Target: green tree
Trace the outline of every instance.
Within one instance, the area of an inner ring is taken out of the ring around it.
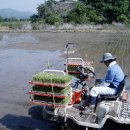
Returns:
[[[54,0],[49,0],[47,1],[43,4],[42,4],[37,7],[38,15],[40,18],[45,18],[46,16],[47,15],[52,12],[55,12],[53,8],[53,5],[57,4],[56,3],[56,1]]]
[[[87,0],[87,3],[86,4],[90,5],[95,8],[95,11],[96,9],[98,15],[102,15],[105,19],[107,21],[103,21],[105,22],[112,23],[114,21],[118,22],[122,22],[128,17],[129,1],[130,0]],[[125,16],[126,18],[122,18]]]
[[[71,11],[70,12],[68,16],[68,21],[71,22],[77,23],[81,24],[89,22],[88,21],[87,14],[87,10],[85,5],[83,3],[79,2],[78,1],[75,5],[75,8]]]
[[[39,16],[35,14],[30,17],[31,23],[34,23],[38,21],[39,20]]]
[[[46,18],[45,21],[47,24],[54,25],[58,25],[62,23],[62,18],[58,15],[54,13],[48,13]]]
[[[58,14],[57,13],[54,8],[54,4],[55,5],[58,3],[54,0],[49,0],[47,1],[43,4],[39,5],[37,9],[38,11],[38,15],[37,16],[33,16],[31,19],[33,20],[31,21],[36,21],[36,19],[42,20],[43,21],[44,19],[45,23],[52,25],[55,24],[61,24],[63,20],[62,21],[62,17]]]
[[[68,16],[68,21],[71,22],[77,23],[79,24],[83,24],[92,22],[97,23],[102,23],[102,20],[103,22],[105,18],[104,17],[104,16],[98,13],[97,12],[94,7],[91,6],[93,5],[87,5],[82,2],[78,2],[75,4],[75,8],[71,11],[70,12]]]
[[[102,23],[122,22],[127,22],[129,18],[130,14],[129,13],[129,0],[79,0],[76,2],[71,3],[71,5],[72,6],[68,5],[63,8],[63,5],[62,8],[60,6],[62,2],[65,2],[65,0],[60,0],[59,2],[54,0],[49,0],[42,4],[37,7],[38,14],[31,17],[31,20],[32,22],[43,21],[48,24],[52,24],[51,25],[58,23],[58,24],[63,22],[70,22],[74,23],[83,24],[91,22],[94,22],[95,24]]]
[[[3,19],[0,15],[0,23],[3,22]]]

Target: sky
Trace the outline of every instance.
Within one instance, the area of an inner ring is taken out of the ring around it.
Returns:
[[[37,6],[45,2],[45,0],[0,0],[0,9],[7,8],[16,9],[14,10],[22,11],[26,11],[37,12],[37,9],[35,8],[39,7]]]

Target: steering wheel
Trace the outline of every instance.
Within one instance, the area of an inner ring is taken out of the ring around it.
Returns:
[[[89,77],[90,74],[94,75],[91,77],[95,77],[95,75],[94,71],[89,68],[90,67],[85,68],[82,66],[78,66],[77,69],[78,73],[79,71],[81,75],[81,80],[83,80]],[[81,70],[85,69],[85,73]]]

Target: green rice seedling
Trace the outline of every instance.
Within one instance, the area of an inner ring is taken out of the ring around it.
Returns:
[[[52,97],[48,97],[42,96],[33,95],[34,100],[45,101],[43,102],[51,103],[55,103],[53,102],[63,104],[70,103],[70,96],[68,96],[65,98],[54,98],[54,101]]]
[[[68,65],[68,71],[73,71],[77,72],[77,66],[75,65]]]
[[[71,86],[70,86],[63,88],[58,87],[54,87],[52,92],[52,87],[51,86],[47,87],[40,87],[36,85],[35,84],[32,88],[32,91],[35,91],[48,93],[52,93],[55,92],[53,93],[62,94],[66,94],[70,92],[71,90]]]
[[[72,80],[72,76],[70,75],[61,75],[57,74],[43,73],[39,73],[33,76],[33,81],[36,81],[44,83],[52,83],[50,82],[54,83],[58,83],[65,84],[71,81]]]

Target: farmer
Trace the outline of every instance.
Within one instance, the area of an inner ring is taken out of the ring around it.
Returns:
[[[101,80],[101,83],[93,87],[90,91],[90,95],[89,97],[91,108],[94,108],[96,104],[96,99],[99,94],[102,95],[109,95],[107,94],[113,95],[115,94],[121,81],[124,79],[124,74],[121,68],[117,63],[116,61],[116,57],[113,57],[111,53],[104,53],[102,57],[101,63],[104,63],[107,67],[106,75],[104,79]],[[81,108],[85,108],[84,103],[82,107],[81,105]]]

